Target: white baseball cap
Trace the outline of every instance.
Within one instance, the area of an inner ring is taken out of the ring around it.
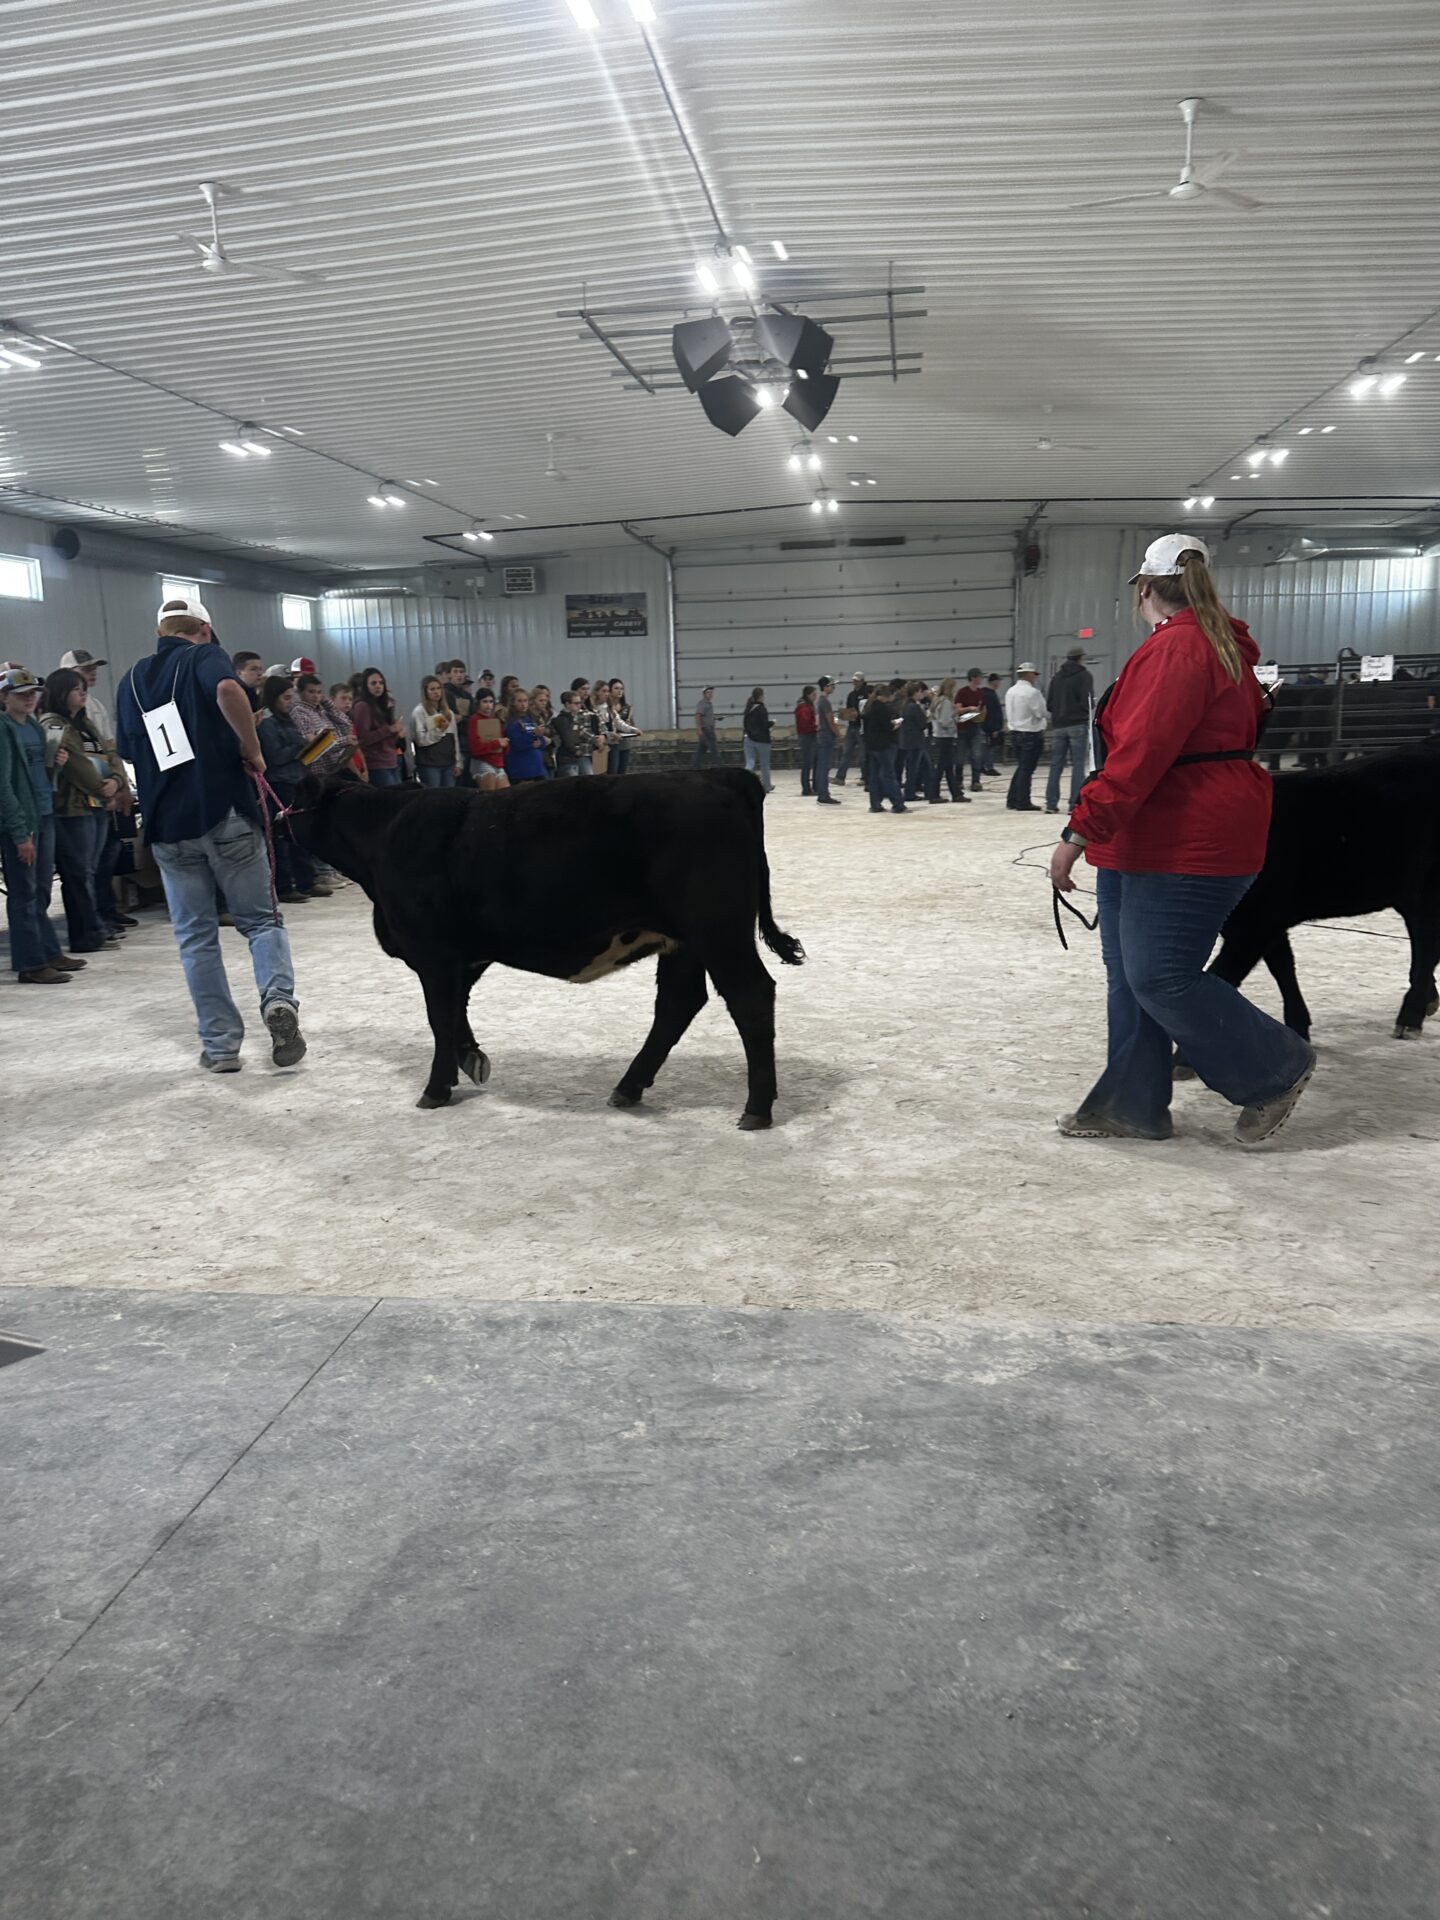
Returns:
[[[209,626],[213,624],[209,611],[196,596],[176,595],[165,601],[157,613],[157,622],[164,619],[178,617],[187,617],[202,621]]]
[[[1141,566],[1136,575],[1131,577],[1129,584],[1135,585],[1142,576],[1178,576],[1183,570],[1181,563],[1182,556],[1191,551],[1197,552],[1208,566],[1210,559],[1210,553],[1204,541],[1193,534],[1177,534],[1164,535],[1151,542],[1145,553]]]
[[[1015,669],[1017,676],[1029,673],[1038,673],[1039,670],[1035,663],[1026,662],[1021,664]]]

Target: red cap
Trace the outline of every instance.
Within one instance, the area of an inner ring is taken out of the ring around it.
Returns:
[[[316,670],[314,662],[307,657],[301,656],[292,661],[290,671],[297,674],[314,674]]]

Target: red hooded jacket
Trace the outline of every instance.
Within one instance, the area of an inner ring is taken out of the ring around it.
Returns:
[[[1239,683],[1232,682],[1193,613],[1185,608],[1158,626],[1125,665],[1108,698],[1098,724],[1105,748],[1103,768],[1086,783],[1069,825],[1087,844],[1086,857],[1093,866],[1127,871],[1217,876],[1254,875],[1263,865],[1272,804],[1270,777],[1253,759],[1175,766],[1180,756],[1254,748],[1266,700],[1252,672],[1260,653],[1243,622],[1232,622],[1245,668]]]

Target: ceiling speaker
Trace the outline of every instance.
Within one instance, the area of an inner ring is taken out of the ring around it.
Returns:
[[[712,316],[699,320],[677,324],[672,331],[672,348],[677,367],[686,385],[692,392],[697,391],[729,362],[733,345],[733,338],[729,325],[722,317]]]
[[[698,391],[698,397],[711,423],[733,437],[738,435],[762,410],[749,384],[740,378],[732,376],[701,386]]]
[[[829,361],[834,345],[833,337],[812,320],[800,315],[768,312],[758,316],[755,323],[755,337],[768,356],[812,378],[822,374]]]
[[[785,410],[810,432],[816,430],[826,418],[834,403],[841,383],[839,377],[821,374],[792,382],[784,406]]]

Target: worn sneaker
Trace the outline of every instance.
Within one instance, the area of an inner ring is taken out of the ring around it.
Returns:
[[[1289,1118],[1315,1071],[1317,1059],[1312,1050],[1309,1062],[1300,1076],[1289,1089],[1267,1102],[1251,1104],[1244,1108],[1236,1125],[1234,1137],[1241,1145],[1250,1146],[1261,1144],[1280,1130]]]
[[[87,966],[86,959],[63,952],[46,964],[55,969],[70,973],[82,970]]]
[[[272,1060],[277,1067],[290,1067],[298,1064],[307,1052],[307,1044],[300,1030],[297,1008],[293,1004],[277,1001],[264,1010],[264,1022],[272,1038]]]
[[[1154,1141],[1171,1138],[1169,1133],[1150,1135],[1128,1128],[1111,1116],[1100,1114],[1084,1114],[1077,1112],[1057,1118],[1056,1125],[1058,1131],[1064,1138],[1081,1139],[1120,1139]]]
[[[18,981],[23,984],[38,984],[45,985],[69,983],[69,973],[48,965],[37,969],[22,970],[17,973]]]
[[[311,897],[327,898],[332,896],[333,888],[329,883],[318,878],[311,885],[309,891]]]
[[[241,1070],[241,1060],[238,1055],[212,1056],[203,1050],[198,1063],[202,1069],[216,1073],[233,1073]]]

